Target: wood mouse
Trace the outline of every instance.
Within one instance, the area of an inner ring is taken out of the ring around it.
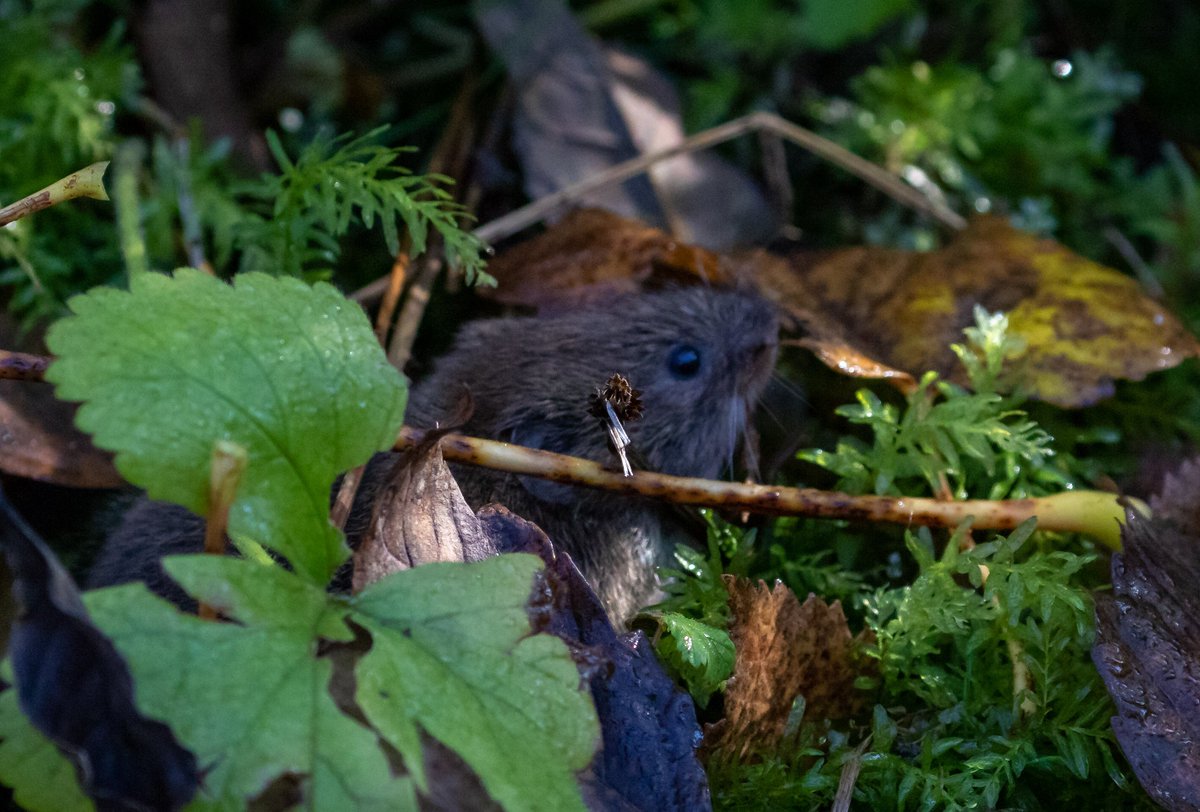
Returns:
[[[412,389],[406,423],[428,429],[453,416],[467,387],[475,408],[461,432],[616,464],[604,430],[589,412],[590,396],[616,371],[641,392],[644,417],[626,426],[635,451],[649,470],[714,479],[732,465],[735,451],[775,364],[778,326],[774,308],[757,294],[692,287],[624,296],[559,314],[476,321],[463,326],[450,352],[436,363],[431,374]],[[615,621],[624,622],[658,593],[654,567],[668,564],[681,533],[664,506],[653,501],[457,464],[453,472],[472,509],[494,501],[541,526],[556,545],[573,557]],[[89,587],[142,579],[157,591],[178,599],[179,593],[157,564],[162,555],[202,549],[203,521],[183,509],[142,499],[131,509],[99,555],[89,578]],[[371,499],[386,478],[391,454],[382,454],[369,465],[346,533],[353,546],[366,523]]]

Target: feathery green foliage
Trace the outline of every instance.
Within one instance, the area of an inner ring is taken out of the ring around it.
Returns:
[[[1080,576],[1090,557],[1066,552],[1029,549],[1032,521],[1007,536],[961,551],[964,529],[950,539],[939,557],[927,530],[908,536],[908,546],[920,572],[910,585],[879,589],[865,600],[867,623],[878,639],[866,652],[879,663],[879,676],[866,685],[877,703],[869,725],[833,731],[821,720],[807,719],[792,747],[770,755],[759,765],[721,765],[713,776],[718,809],[811,809],[831,803],[843,768],[853,758],[860,762],[852,809],[1054,809],[1069,801],[1100,809],[1136,808],[1147,801],[1129,786],[1108,722],[1112,707],[1089,657],[1094,634],[1089,584]]]
[[[1021,411],[1013,408],[1014,400],[996,393],[1005,360],[1020,348],[1006,333],[1007,319],[977,310],[977,325],[966,330],[967,344],[953,346],[977,391],[971,392],[927,372],[902,409],[884,402],[868,388],[857,391],[857,404],[840,407],[835,412],[853,423],[870,427],[873,443],[869,445],[853,435],[842,438],[834,452],[808,450],[799,457],[839,474],[838,488],[848,492],[899,495],[949,492],[954,498],[981,497],[996,499],[1031,493],[1030,472],[1039,470],[1054,451],[1050,446],[1052,438]]]
[[[373,142],[387,128],[380,128],[360,137],[316,138],[292,161],[275,132],[267,132],[268,144],[280,170],[245,186],[237,197],[244,209],[244,219],[233,224],[233,244],[242,251],[241,270],[277,269],[282,273],[309,278],[327,278],[339,254],[339,240],[357,223],[370,230],[378,218],[390,255],[400,252],[399,224],[406,226],[414,255],[425,252],[430,226],[443,238],[449,262],[464,269],[469,282],[495,283],[483,270],[482,243],[459,226],[468,215],[441,186],[452,182],[443,176],[416,176],[395,163],[404,148],[388,148]]]
[[[723,580],[724,575],[746,575],[754,550],[754,532],[746,533],[720,519],[710,509],[700,511],[706,522],[707,553],[703,553],[682,543],[675,550],[676,568],[659,568],[667,598],[644,613],[656,620],[659,626],[655,636],[656,651],[670,673],[682,682],[700,705],[704,706],[732,672],[734,661],[733,645],[726,630],[730,620],[727,590]]]

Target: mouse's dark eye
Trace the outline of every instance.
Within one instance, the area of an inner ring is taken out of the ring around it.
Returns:
[[[668,360],[668,368],[673,377],[679,380],[684,380],[692,378],[701,370],[701,353],[695,346],[683,344],[675,347],[671,350]]]

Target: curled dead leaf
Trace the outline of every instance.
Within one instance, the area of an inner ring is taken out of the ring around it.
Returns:
[[[802,339],[798,344],[811,350],[824,364],[849,377],[888,381],[900,391],[907,394],[916,390],[918,383],[912,374],[892,367],[868,356],[844,341],[810,339]]]
[[[733,620],[729,631],[738,652],[734,673],[726,685],[725,718],[706,729],[705,752],[712,758],[743,758],[753,751],[774,749],[782,738],[795,698],[804,696],[806,719],[844,719],[860,710],[863,699],[853,682],[863,671],[855,653],[868,638],[863,634],[852,638],[840,601],[829,604],[811,594],[802,605],[792,591],[778,582],[772,590],[765,583],[725,576]]]
[[[669,79],[643,59],[608,48],[591,36],[566,3],[495,0],[473,6],[480,32],[509,74],[514,91],[513,148],[521,164],[527,193],[536,200],[567,189],[624,161],[681,144],[685,137],[679,96]],[[749,242],[770,234],[776,220],[756,184],[743,172],[712,153],[687,153],[651,164],[645,174],[590,191],[580,198],[588,205],[600,207],[662,225],[689,242],[717,247]]]
[[[0,469],[7,473],[64,486],[88,488],[112,488],[120,486],[125,482],[112,464],[112,455],[96,448],[87,436],[75,428],[73,420],[77,405],[57,401],[48,385],[15,381],[0,381]]]
[[[357,592],[390,573],[435,561],[477,561],[495,553],[476,516],[464,499],[444,460],[436,436],[404,453],[396,462],[374,502],[375,506],[369,525],[354,556],[353,589]]]
[[[695,282],[721,284],[731,281],[717,254],[679,242],[662,231],[600,209],[583,209],[573,212],[546,232],[499,255],[488,267],[499,283],[494,289],[480,289],[483,293],[505,304],[549,308],[569,307],[616,294],[638,292],[644,285]]]

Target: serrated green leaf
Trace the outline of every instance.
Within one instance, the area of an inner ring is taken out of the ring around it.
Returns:
[[[366,460],[372,452],[391,447],[402,420],[406,397],[404,380],[386,361],[361,310],[328,285],[307,286],[297,280],[243,273],[233,287],[193,269],[181,269],[172,277],[147,273],[133,280],[131,292],[100,288],[68,302],[74,314],[54,324],[46,340],[58,358],[46,373],[63,399],[85,401],[76,419],[101,447],[117,452],[116,466],[131,482],[145,487],[152,498],[175,502],[202,515],[207,512],[208,468],[214,442],[229,440],[246,448],[250,459],[228,521],[230,534],[248,536],[281,552],[302,574],[323,585],[348,554],[339,532],[328,523],[329,490],[335,475]]]
[[[371,633],[373,644],[356,669],[358,705],[384,737],[413,764],[417,725],[458,753],[479,777],[487,790],[506,810],[582,810],[583,804],[574,776],[590,762],[600,734],[589,696],[580,690],[578,673],[562,640],[545,635],[530,636],[526,606],[540,559],[524,554],[502,556],[471,564],[433,564],[394,574],[372,585],[353,599],[353,620]]]
[[[19,708],[15,690],[10,689],[0,694],[0,783],[13,788],[13,800],[23,809],[32,812],[82,812],[95,808],[79,787],[74,768],[70,762],[53,744],[31,725]]]
[[[393,778],[375,733],[339,711],[328,690],[333,668],[329,659],[315,657],[319,636],[341,625],[334,599],[282,569],[264,578],[270,567],[230,558],[191,556],[171,560],[171,573],[206,598],[226,597],[225,609],[236,619],[257,621],[254,625],[206,622],[180,612],[139,585],[128,585],[87,594],[89,612],[127,659],[137,684],[139,705],[150,715],[166,720],[203,765],[212,765],[193,809],[239,809],[274,780],[285,774],[296,774],[312,809],[416,809],[412,783],[409,778]],[[299,610],[292,616],[285,599],[301,596]],[[281,593],[278,581],[291,578],[293,588]]]
[[[163,558],[163,568],[192,596],[244,625],[335,641],[350,641],[355,636],[344,622],[345,608],[333,602],[328,593],[274,564],[213,555],[197,554]]]
[[[681,614],[666,612],[659,617],[668,632],[659,641],[658,647],[659,653],[677,668],[697,702],[702,706],[706,705],[708,700],[732,674],[735,656],[735,647],[727,632]]]

